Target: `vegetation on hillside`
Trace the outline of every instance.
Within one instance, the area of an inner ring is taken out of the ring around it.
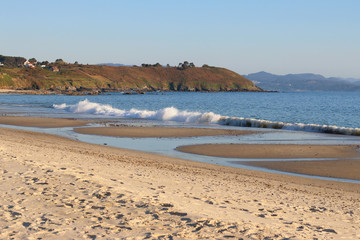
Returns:
[[[10,66],[9,65],[0,67],[0,88],[17,89],[28,89],[68,91],[92,90],[113,91],[261,91],[261,89],[255,86],[252,82],[236,73],[223,68],[211,67],[207,66],[203,67],[197,67],[192,63],[185,62],[174,67],[169,66],[165,67],[159,64],[152,65],[147,64],[142,67],[132,66],[134,67],[95,65],[69,64],[58,58],[54,63],[42,62],[44,65],[36,65],[37,67],[30,68]],[[33,63],[37,59],[31,59]]]
[[[21,57],[16,57],[6,56],[0,55],[0,63],[7,67],[18,67],[23,65],[26,60],[25,58]]]

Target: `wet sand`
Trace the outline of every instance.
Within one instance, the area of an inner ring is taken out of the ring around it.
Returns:
[[[341,160],[322,161],[324,160],[316,161],[278,161],[273,161],[269,162],[265,161],[255,162],[235,162],[235,163],[248,165],[287,172],[297,173],[309,175],[328,177],[337,178],[349,179],[360,180],[360,159],[345,159]]]
[[[246,134],[259,133],[254,131],[232,130],[216,129],[194,128],[186,128],[164,127],[134,127],[123,126],[119,127],[97,127],[75,128],[74,130],[75,132],[83,134],[99,135],[106,136],[123,137],[146,138],[150,138],[169,137],[173,138],[190,137],[205,136],[228,135],[242,135]]]
[[[360,239],[360,185],[356,184],[326,181],[266,173],[183,160],[156,155],[84,143],[46,134],[0,128],[0,217],[0,239],[145,239],[222,239],[229,238],[240,239]]]
[[[181,146],[176,149],[179,151],[202,155],[230,158],[262,159],[288,159],[321,158],[339,158],[339,159],[360,157],[360,152],[356,150],[360,146],[338,145],[304,145],[282,144],[203,144],[201,145],[197,145]]]
[[[242,165],[248,165],[287,172],[297,173],[309,175],[328,177],[347,179],[360,180],[360,159],[348,159],[351,158],[360,158],[360,152],[356,150],[359,146],[306,145],[294,145],[248,144],[207,144],[203,145],[179,146],[177,150],[184,152],[210,156],[234,158],[255,159],[274,159],[274,161],[236,161],[232,162]],[[309,161],[276,161],[276,159],[316,159]],[[324,158],[341,159],[339,160],[315,160],[318,158]]]
[[[83,126],[91,122],[92,121],[86,121],[71,119],[54,118],[32,117],[22,117],[4,116],[0,116],[0,124],[10,125],[21,126],[30,127],[51,128],[72,127],[76,127]]]

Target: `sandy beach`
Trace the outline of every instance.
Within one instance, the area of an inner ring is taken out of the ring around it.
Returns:
[[[280,144],[222,144],[206,144],[202,145],[181,146],[176,149],[179,151],[202,155],[230,158],[261,159],[274,159],[274,161],[244,161],[240,160],[233,163],[255,166],[270,169],[288,172],[327,177],[360,180],[360,157],[359,146],[351,145],[302,145]],[[315,159],[310,161],[276,161],[276,159]],[[315,160],[319,158],[328,159],[340,159],[338,160]]]
[[[30,127],[51,128],[72,127],[76,127],[83,126],[90,122],[91,121],[86,121],[71,119],[50,118],[34,117],[24,117],[4,116],[0,116],[0,124],[10,125],[21,126]]]
[[[183,160],[156,155],[84,143],[46,134],[0,128],[0,171],[2,180],[0,184],[0,239],[7,239],[197,239],[326,239],[360,239],[360,184],[355,184],[311,179],[239,169]]]
[[[27,90],[22,90],[8,89],[0,89],[0,94],[10,94],[12,93],[17,94],[17,93],[21,94],[22,92],[29,91]]]
[[[231,130],[221,129],[192,128],[158,127],[136,127],[123,126],[119,127],[97,127],[75,128],[74,130],[75,132],[84,134],[99,135],[106,136],[121,137],[150,138],[169,137],[173,138],[174,137],[178,138],[183,137],[212,136],[223,135],[242,135],[255,133],[259,133],[259,132],[252,131]]]
[[[308,161],[275,161],[267,162],[263,161],[245,162],[237,162],[237,163],[265,168],[287,172],[297,173],[318,176],[337,178],[348,179],[360,180],[360,159],[343,159],[341,160],[329,160],[331,161],[324,160],[316,161],[318,160]]]
[[[179,151],[202,155],[231,158],[265,159],[279,159],[324,158],[351,158],[360,157],[360,152],[356,150],[360,146],[352,146],[344,145],[340,146],[328,145],[305,145],[283,144],[204,144],[200,145],[181,146],[176,149]]]

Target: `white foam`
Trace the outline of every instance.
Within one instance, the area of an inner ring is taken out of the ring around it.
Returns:
[[[337,134],[352,135],[360,136],[360,128],[350,128],[342,127],[327,125],[307,124],[299,123],[293,123],[275,122],[266,120],[262,120],[247,118],[225,117],[221,117],[218,123],[224,125],[234,126],[249,127],[266,128],[281,129],[299,131],[316,132]]]
[[[74,105],[68,105],[64,103],[58,105],[54,104],[53,107],[57,109],[65,110],[74,113],[83,113],[108,116],[116,116],[122,118],[135,118],[168,121],[203,123],[215,123],[223,125],[246,127],[267,128],[293,130],[300,131],[317,132],[360,136],[360,128],[348,128],[335,126],[311,124],[295,123],[273,122],[273,121],[254,119],[250,118],[232,117],[223,116],[210,112],[200,113],[202,112],[192,112],[184,110],[180,110],[174,107],[169,107],[154,111],[148,110],[143,110],[135,109],[125,110],[114,108],[107,104],[102,104],[91,102],[86,99]]]
[[[136,109],[124,110],[118,109],[106,104],[93,103],[86,99],[74,105],[68,105],[64,103],[58,105],[54,104],[53,107],[56,109],[65,110],[74,113],[84,113],[97,115],[112,116],[117,116],[123,118],[132,118],[149,119],[167,121],[189,122],[208,123],[215,123],[219,120],[221,116],[212,112],[200,113],[202,112],[190,112],[185,110],[181,111],[174,107],[169,107],[154,111],[148,110],[142,110]]]

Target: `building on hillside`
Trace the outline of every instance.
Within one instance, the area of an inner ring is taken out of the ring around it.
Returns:
[[[35,68],[35,63],[32,63],[27,60],[27,61],[24,62],[24,66],[30,68]]]
[[[4,66],[5,65],[1,62],[0,61],[0,66]]]
[[[49,69],[54,72],[59,72],[59,68],[55,66],[53,66]]]

